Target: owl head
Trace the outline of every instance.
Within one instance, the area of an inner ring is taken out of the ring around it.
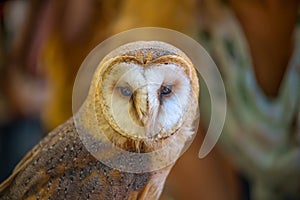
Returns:
[[[126,151],[132,152],[147,153],[155,151],[171,144],[177,144],[172,148],[177,150],[177,152],[181,151],[184,146],[186,141],[191,138],[195,131],[195,119],[197,115],[199,86],[196,72],[192,63],[188,57],[181,51],[177,48],[167,43],[156,41],[140,41],[126,44],[116,49],[107,55],[100,63],[95,71],[87,99],[85,104],[83,113],[89,113],[84,118],[86,126],[91,131],[100,138],[104,135],[106,139],[114,145]]]

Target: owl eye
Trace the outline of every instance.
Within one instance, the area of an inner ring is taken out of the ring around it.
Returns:
[[[132,96],[133,93],[132,92],[130,88],[126,87],[120,87],[119,89],[122,95],[125,96]]]
[[[162,86],[160,89],[160,95],[167,95],[171,93],[172,91],[172,86]]]

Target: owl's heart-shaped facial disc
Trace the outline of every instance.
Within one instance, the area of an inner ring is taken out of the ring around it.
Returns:
[[[124,135],[129,137],[146,139],[147,138],[162,138],[167,137],[174,133],[182,124],[183,117],[186,111],[191,87],[189,79],[185,73],[184,68],[175,62],[167,63],[149,63],[146,65],[133,62],[120,62],[113,65],[104,72],[101,93],[106,114],[113,120],[114,126],[121,130]]]

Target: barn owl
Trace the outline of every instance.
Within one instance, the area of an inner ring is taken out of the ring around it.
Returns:
[[[124,45],[110,52],[99,64],[94,73],[91,83],[88,96],[76,114],[70,119],[51,132],[21,160],[10,177],[0,185],[0,199],[159,199],[166,178],[174,163],[190,143],[194,135],[197,116],[199,86],[196,72],[190,59],[179,49],[169,44],[158,41],[138,41]]]

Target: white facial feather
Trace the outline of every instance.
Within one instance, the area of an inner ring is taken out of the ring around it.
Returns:
[[[157,133],[164,134],[173,130],[175,126],[181,125],[183,116],[187,105],[188,99],[190,92],[190,83],[184,72],[184,71],[181,67],[174,64],[163,64],[154,66],[146,70],[146,75],[149,86],[148,85],[149,100],[150,106],[153,110],[153,113],[157,112],[157,115],[152,115],[153,117],[157,116],[156,122],[152,126],[154,130],[153,131]],[[172,86],[172,92],[170,96],[162,97],[161,103],[157,101],[160,101],[154,93],[159,90],[161,86]]]
[[[143,68],[135,64],[131,63],[119,63],[113,67],[109,74],[104,78],[103,83],[103,99],[106,105],[110,108],[110,112],[112,113],[114,122],[119,126],[119,128],[131,136],[142,137],[144,134],[144,129],[140,126],[134,122],[129,114],[130,97],[126,97],[121,95],[119,88],[122,87],[128,87],[133,91],[140,87],[141,85],[145,84],[145,79],[143,75]]]
[[[121,130],[130,136],[142,138],[163,137],[168,136],[179,128],[182,123],[183,116],[186,111],[191,89],[189,80],[185,73],[183,68],[175,64],[156,64],[145,68],[134,63],[118,63],[109,71],[103,79],[102,87],[103,87],[102,93],[105,104],[108,106],[115,122]],[[135,121],[130,113],[130,109],[134,108],[134,104],[143,104],[147,104],[148,109],[147,118],[147,125],[143,126]],[[144,93],[140,95],[143,97],[142,101],[134,102],[133,97],[129,96],[123,96],[119,89],[125,87],[131,90],[134,96],[136,91],[136,93]],[[167,95],[160,95],[161,86],[170,86],[173,91]]]

